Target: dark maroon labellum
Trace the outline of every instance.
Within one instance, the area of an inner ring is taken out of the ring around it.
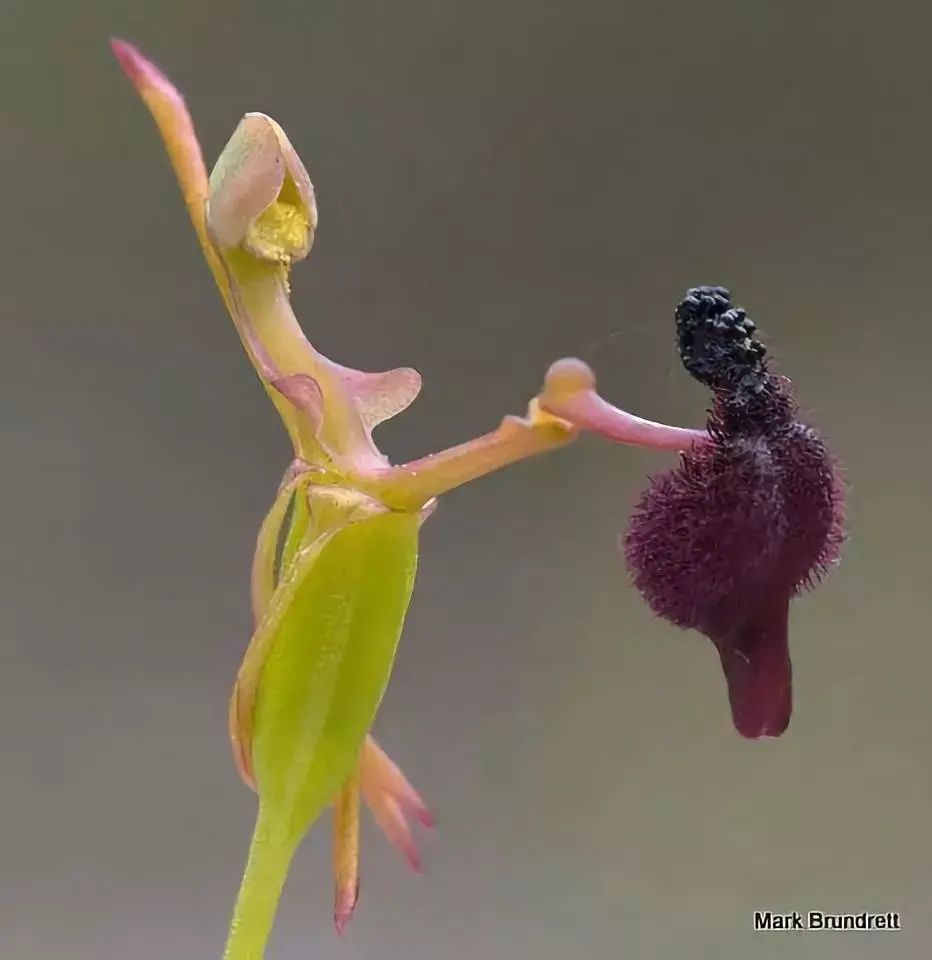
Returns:
[[[682,455],[678,468],[654,477],[631,517],[623,548],[636,585],[655,613],[684,628],[695,628],[716,643],[726,678],[734,723],[744,737],[779,736],[788,726],[792,709],[791,665],[788,642],[788,606],[792,596],[819,581],[829,566],[837,561],[844,537],[843,486],[837,464],[817,432],[796,420],[796,406],[790,381],[769,371],[763,345],[755,338],[756,328],[742,309],[732,307],[728,291],[719,287],[692,288],[676,310],[678,348],[686,370],[714,391],[707,426],[710,437]]]

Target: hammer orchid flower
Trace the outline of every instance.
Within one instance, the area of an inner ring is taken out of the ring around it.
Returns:
[[[703,572],[681,561],[677,548],[699,557],[695,537],[731,530],[723,499],[714,524],[703,527],[702,482],[723,485],[736,477],[755,490],[764,461],[794,447],[778,471],[784,503],[795,502],[792,469],[804,462],[825,473],[831,469],[785,415],[772,430],[749,431],[721,383],[707,432],[641,420],[600,397],[593,372],[581,360],[561,359],[551,366],[523,416],[507,416],[489,433],[418,460],[395,466],[373,441],[373,428],[404,411],[419,394],[421,375],[407,367],[366,373],[325,358],[307,339],[291,308],[289,280],[291,267],[310,253],[318,223],[315,192],[305,167],[281,126],[263,113],[246,113],[208,176],[190,115],[179,92],[162,72],[129,43],[113,41],[114,53],[157,124],[199,242],[240,340],[293,445],[293,455],[258,534],[251,574],[253,632],[235,680],[229,708],[230,741],[240,778],[258,795],[256,824],[224,954],[225,960],[261,960],[292,859],[305,833],[327,807],[333,806],[335,922],[341,932],[357,904],[359,878],[359,815],[361,799],[413,869],[421,869],[411,824],[433,825],[423,800],[369,733],[387,685],[414,583],[420,529],[442,494],[515,462],[564,447],[586,430],[620,443],[686,453],[674,480],[656,480],[635,515],[626,548],[637,584],[658,614],[708,633],[719,646],[734,699],[785,703],[757,674],[784,655],[780,618],[790,591],[830,556],[825,544],[759,574],[780,586],[772,596],[762,587],[733,609],[719,596],[742,584],[736,574],[704,600]],[[802,488],[797,512],[772,507],[798,526],[774,534],[779,518],[741,527],[763,550],[778,551],[801,533],[818,481]],[[753,708],[734,712],[741,732],[767,732]],[[704,356],[699,326],[683,321],[698,356]],[[728,438],[740,435],[742,447],[723,453]],[[783,397],[779,380],[761,396]],[[681,608],[669,596],[685,590]],[[824,505],[819,519],[831,519],[831,506]],[[749,507],[768,506],[752,496]],[[684,524],[670,518],[684,510]],[[766,643],[753,639],[763,629]]]

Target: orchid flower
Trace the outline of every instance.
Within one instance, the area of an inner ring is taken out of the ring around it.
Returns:
[[[328,805],[333,805],[335,924],[342,932],[359,896],[359,798],[415,871],[421,867],[410,821],[430,828],[433,819],[418,794],[369,733],[387,684],[414,582],[419,527],[431,514],[441,494],[517,461],[565,446],[586,429],[617,442],[682,453],[678,468],[654,478],[633,514],[623,547],[636,584],[656,614],[707,634],[716,645],[725,672],[735,727],[746,736],[780,735],[790,721],[791,689],[787,625],[789,598],[836,562],[844,534],[843,487],[838,466],[815,431],[798,423],[790,381],[771,372],[753,325],[723,287],[692,289],[676,311],[679,350],[687,371],[714,390],[706,431],[674,427],[639,418],[608,403],[597,393],[594,373],[579,359],[554,362],[523,417],[509,416],[485,435],[407,464],[392,465],[373,442],[372,429],[409,406],[420,390],[420,375],[409,367],[368,374],[330,361],[307,341],[290,307],[288,274],[293,263],[308,256],[317,226],[316,199],[307,171],[281,127],[263,113],[246,114],[208,177],[185,101],[164,74],[128,43],[113,41],[115,54],[158,125],[199,242],[243,345],[292,442],[294,453],[258,537],[250,575],[254,629],[230,697],[230,738],[239,775],[259,795],[255,829],[225,952],[225,960],[261,960],[292,857],[305,833]]]
[[[372,428],[404,410],[418,395],[421,376],[407,367],[371,374],[340,365],[320,354],[304,336],[289,302],[289,268],[310,252],[317,224],[316,196],[305,168],[280,125],[266,115],[251,112],[243,118],[208,177],[195,131],[182,97],[163,73],[128,43],[112,41],[116,57],[156,121],[202,249],[244,347],[294,446],[294,455],[259,534],[250,580],[255,629],[236,679],[230,705],[230,734],[238,773],[259,794],[256,825],[224,955],[227,960],[261,959],[292,858],[306,831],[328,805],[334,806],[335,923],[341,931],[352,912],[358,892],[359,796],[363,797],[383,831],[415,869],[420,865],[409,822],[432,823],[421,798],[368,734],[389,678],[414,580],[419,529],[441,494],[512,463],[565,446],[587,429],[617,442],[679,451],[708,440],[706,433],[649,422],[613,407],[597,394],[594,375],[581,360],[560,360],[547,371],[541,393],[530,401],[526,416],[507,416],[492,432],[414,462],[393,466],[373,442]]]

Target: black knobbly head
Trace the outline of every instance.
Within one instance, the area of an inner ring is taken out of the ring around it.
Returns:
[[[765,346],[755,337],[756,327],[743,308],[732,306],[730,292],[721,286],[701,286],[690,289],[675,310],[677,342],[680,355],[685,368],[696,379],[714,389],[754,395],[762,390],[766,379]]]

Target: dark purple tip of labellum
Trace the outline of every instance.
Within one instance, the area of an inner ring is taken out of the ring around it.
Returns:
[[[763,345],[755,337],[756,329],[743,310],[731,306],[729,291],[719,287],[692,288],[676,310],[678,348],[686,370],[714,391],[708,422],[709,442],[697,444],[681,456],[678,468],[654,477],[632,515],[623,546],[635,583],[655,613],[680,626],[701,631],[715,643],[725,672],[734,724],[746,737],[779,736],[789,724],[792,702],[787,616],[790,597],[817,582],[838,557],[844,537],[843,486],[838,465],[815,430],[798,422],[791,383],[769,370]]]

